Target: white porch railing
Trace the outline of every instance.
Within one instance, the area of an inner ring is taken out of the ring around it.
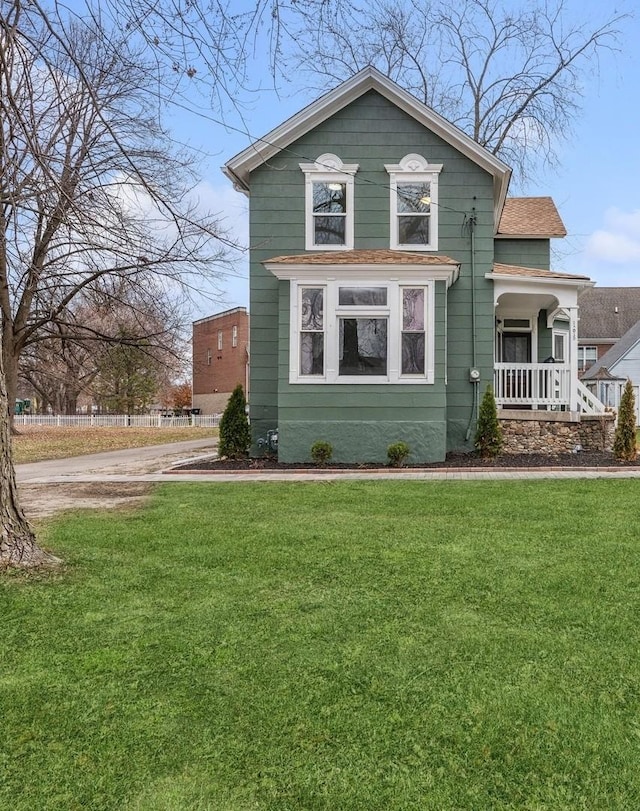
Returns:
[[[588,414],[601,414],[605,413],[605,405],[597,398],[595,394],[588,389],[579,379],[577,382],[577,393],[582,412]]]
[[[510,408],[525,406],[547,409],[577,410],[585,414],[602,414],[606,411],[604,405],[578,378],[572,379],[570,367],[565,365],[550,363],[538,363],[518,364],[494,363],[494,386],[496,403],[500,406]]]
[[[525,405],[535,408],[544,408],[553,407],[571,410],[572,381],[570,366],[550,363],[524,363],[520,364],[494,363],[494,386],[496,403],[502,407],[515,408]]]

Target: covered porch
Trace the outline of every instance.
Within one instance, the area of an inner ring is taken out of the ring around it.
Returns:
[[[498,408],[505,410],[530,410],[542,412],[573,412],[577,414],[602,414],[606,409],[599,399],[581,383],[578,377],[577,351],[578,321],[578,299],[580,292],[594,284],[586,277],[495,263],[493,272],[485,275],[494,283],[494,392]]]

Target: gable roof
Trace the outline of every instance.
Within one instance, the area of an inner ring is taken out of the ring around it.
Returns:
[[[566,236],[566,230],[555,205],[551,197],[515,197],[506,199],[500,219],[497,236],[501,237],[522,238],[541,238],[562,237]]]
[[[640,319],[640,287],[596,287],[584,292],[580,299],[579,341],[583,342],[591,340],[605,342],[618,340],[634,326]]]
[[[585,372],[582,379],[594,379],[599,377],[599,373],[605,368],[611,376],[611,367],[614,367],[640,340],[640,319],[620,338],[620,340],[612,347],[594,364]]]
[[[248,194],[250,187],[250,172],[273,157],[302,136],[366,93],[374,90],[492,175],[494,182],[494,215],[496,230],[500,218],[512,170],[499,159],[433,110],[425,105],[370,65],[309,105],[232,158],[221,169],[238,190]]]

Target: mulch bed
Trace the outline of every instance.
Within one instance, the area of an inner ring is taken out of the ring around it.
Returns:
[[[401,470],[442,469],[466,469],[473,468],[496,469],[531,468],[603,468],[638,467],[640,462],[618,462],[611,453],[601,452],[582,452],[552,456],[541,454],[502,455],[494,460],[484,459],[475,454],[449,453],[445,461],[418,465],[405,465]],[[176,468],[172,472],[187,471],[192,472],[196,471],[209,472],[294,471],[387,470],[397,469],[379,464],[363,464],[331,463],[321,468],[311,462],[295,463],[282,463],[271,457],[241,460],[219,459],[213,457],[183,464]]]

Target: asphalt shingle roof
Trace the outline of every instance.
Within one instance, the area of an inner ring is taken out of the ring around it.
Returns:
[[[319,253],[279,256],[265,261],[269,263],[278,263],[283,265],[314,264],[328,265],[387,264],[436,265],[453,265],[458,266],[460,263],[447,256],[381,249],[338,251],[328,251]]]
[[[583,279],[589,282],[589,277],[585,276],[545,270],[498,263],[494,263],[493,268],[494,274],[502,275],[539,278],[560,279],[579,280]]]
[[[583,292],[579,300],[580,313],[579,330],[579,337],[581,341],[595,340],[619,339],[633,327],[640,319],[640,287],[595,287]]]
[[[503,236],[560,237],[566,236],[566,230],[555,205],[551,197],[520,197],[506,198],[499,224],[498,234]]]

